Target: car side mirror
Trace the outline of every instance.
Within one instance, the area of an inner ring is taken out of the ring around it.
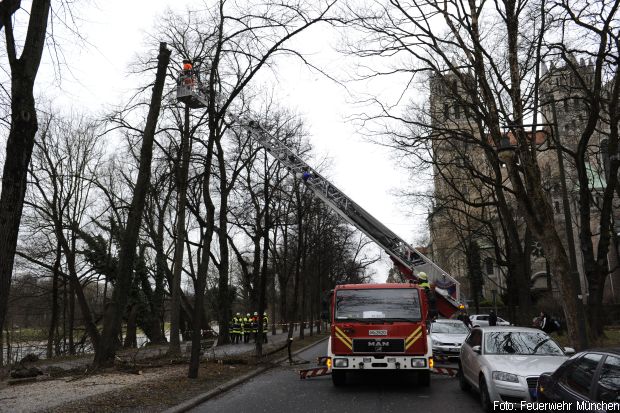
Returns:
[[[564,347],[564,351],[566,355],[574,355],[576,351],[575,350],[574,348],[570,347]]]
[[[472,347],[472,351],[478,354],[481,354],[481,347],[480,345],[476,345]]]

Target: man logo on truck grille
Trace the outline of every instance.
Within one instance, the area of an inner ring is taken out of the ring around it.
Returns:
[[[353,352],[368,352],[379,353],[383,352],[394,353],[399,353],[404,351],[404,339],[391,339],[387,338],[383,339],[353,339]]]

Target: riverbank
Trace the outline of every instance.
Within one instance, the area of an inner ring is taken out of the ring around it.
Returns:
[[[119,412],[162,411],[181,402],[218,386],[233,378],[241,376],[286,354],[285,349],[259,361],[253,356],[254,343],[245,344],[217,346],[206,351],[201,362],[198,379],[187,379],[187,352],[182,358],[168,359],[163,349],[157,354],[159,349],[151,348],[152,356],[134,357],[133,364],[123,357],[125,361],[113,369],[102,371],[96,374],[85,374],[80,366],[86,366],[91,358],[84,365],[85,360],[67,360],[63,362],[65,367],[69,363],[73,363],[74,370],[58,377],[49,374],[49,366],[38,366],[48,369],[48,375],[34,383],[9,386],[6,382],[0,382],[0,412]],[[265,349],[266,353],[282,347],[286,341],[286,333],[268,337],[270,342]],[[298,340],[296,331],[292,346],[293,350],[307,345],[315,341],[325,338],[325,335],[308,337],[304,340]],[[51,359],[46,363],[54,365]]]

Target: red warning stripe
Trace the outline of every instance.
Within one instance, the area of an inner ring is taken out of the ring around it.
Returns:
[[[315,368],[301,370],[299,371],[300,377],[300,379],[305,379],[310,377],[314,377],[327,375],[331,373],[327,367],[319,367]]]
[[[458,368],[442,367],[436,367],[431,369],[432,374],[447,375],[451,377],[455,377],[458,373],[459,369]]]

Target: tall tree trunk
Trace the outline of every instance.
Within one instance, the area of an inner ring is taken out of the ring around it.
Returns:
[[[173,282],[171,290],[172,295],[171,300],[171,318],[170,343],[168,353],[172,355],[180,353],[179,331],[180,327],[181,295],[181,283],[184,249],[184,245],[186,232],[185,225],[185,215],[187,196],[187,183],[190,157],[191,151],[190,128],[190,109],[186,104],[184,116],[184,124],[183,131],[181,135],[180,158],[180,165],[177,171],[176,177],[177,181],[177,215],[174,263]]]
[[[128,313],[127,319],[125,340],[123,346],[125,348],[137,348],[137,326],[138,306],[139,305],[135,304],[130,306]]]
[[[4,339],[3,330],[0,326],[0,369],[4,364]]]
[[[105,309],[103,330],[100,340],[95,352],[94,363],[97,367],[105,366],[113,364],[117,348],[117,343],[116,339],[120,331],[122,318],[126,308],[132,277],[134,261],[136,256],[136,248],[145,201],[150,179],[151,171],[152,151],[157,121],[159,115],[166,74],[171,52],[167,48],[165,43],[160,43],[156,78],[144,132],[140,156],[139,170],[127,223],[123,236],[116,273],[117,277],[116,283],[109,306]]]
[[[80,307],[83,324],[91,340],[92,345],[96,348],[99,341],[99,333],[92,317],[91,310],[78,276],[76,266],[76,236],[72,233],[71,245],[68,241],[62,228],[62,221],[56,220],[55,224],[56,237],[62,247],[65,257],[69,275],[69,293],[68,297],[69,311],[68,340],[69,338],[69,354],[75,354],[73,331],[75,319],[75,300],[76,296]]]
[[[63,281],[63,332],[62,337],[63,344],[62,349],[64,355],[67,351],[67,341],[68,319],[67,315],[68,297],[68,290],[67,288],[70,281],[65,278]]]
[[[296,181],[295,189],[295,193],[297,204],[297,225],[298,231],[297,248],[295,260],[294,285],[293,300],[292,307],[289,314],[289,324],[288,339],[292,337],[294,330],[295,321],[299,321],[298,316],[299,311],[298,307],[299,299],[299,285],[300,281],[301,265],[303,245],[303,219],[300,190],[300,183]]]
[[[5,52],[9,62],[11,75],[11,123],[6,145],[6,153],[2,178],[2,186],[0,194],[0,264],[0,329],[3,327],[8,309],[8,303],[16,248],[27,182],[28,168],[38,127],[33,90],[44,46],[51,0],[36,0],[32,2],[26,38],[20,58],[16,53],[16,43],[14,38],[12,16],[19,8],[21,2],[16,0],[5,0],[0,6],[0,25],[4,27],[6,42]]]
[[[58,286],[60,273],[61,255],[62,252],[60,243],[58,242],[56,250],[56,257],[53,269],[52,290],[51,318],[48,333],[47,349],[46,354],[48,359],[52,358],[53,354],[53,348],[56,337],[59,310],[58,305],[58,298],[59,290]]]
[[[264,184],[263,188],[264,196],[264,221],[262,238],[263,242],[262,266],[260,275],[258,305],[258,328],[256,342],[256,352],[258,358],[262,357],[263,333],[265,328],[263,319],[266,306],[266,292],[268,272],[269,233],[270,224],[269,205],[270,200],[269,191],[268,166],[266,150],[264,156]]]
[[[69,303],[69,308],[68,331],[68,338],[69,354],[72,355],[76,354],[75,347],[74,339],[75,311],[75,285],[74,278],[72,275],[72,281],[69,287],[69,297],[68,295]],[[79,280],[77,282],[79,285]]]
[[[197,378],[198,374],[201,350],[201,345],[204,309],[204,299],[207,275],[210,260],[209,251],[212,240],[214,229],[214,210],[210,207],[208,222],[211,223],[206,230],[206,235],[202,244],[202,253],[195,284],[195,299],[192,324],[192,339],[189,368],[188,373],[188,378]]]
[[[229,325],[231,313],[230,305],[229,282],[229,258],[228,231],[228,200],[229,188],[227,188],[227,179],[226,162],[223,149],[218,140],[217,147],[218,166],[220,173],[219,188],[220,186],[220,206],[218,238],[220,254],[218,286],[218,320],[219,330],[218,344],[226,344],[230,343],[229,330]]]
[[[269,302],[273,304],[270,307],[270,319],[271,323],[270,327],[272,335],[276,335],[276,328],[277,302],[276,282],[275,265],[275,261],[272,257],[273,268],[272,266],[272,275],[270,279],[269,286],[270,293]]]

